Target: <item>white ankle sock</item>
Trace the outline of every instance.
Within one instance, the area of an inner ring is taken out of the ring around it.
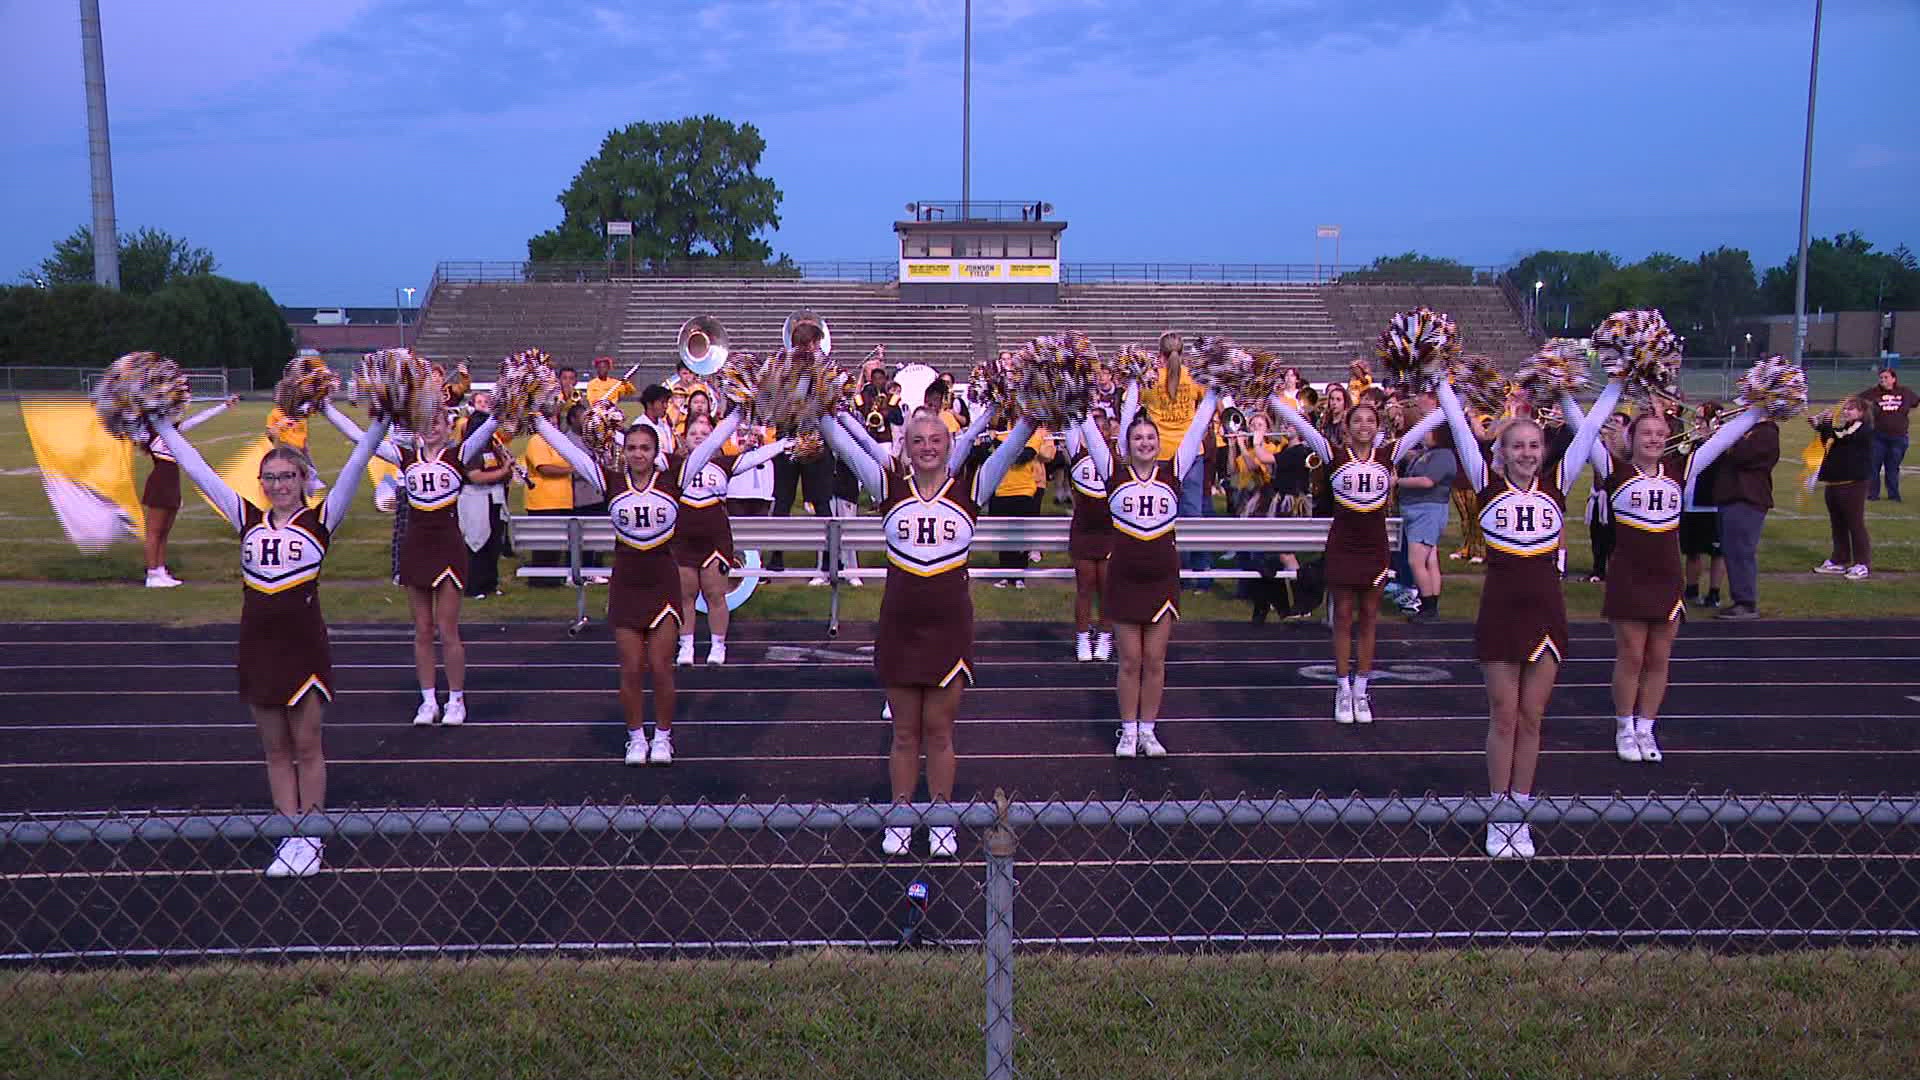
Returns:
[[[436,692],[434,688],[422,688],[420,692],[424,704],[435,706],[437,707]]]
[[[1617,733],[1623,734],[1633,732],[1636,726],[1637,718],[1631,715],[1616,716]]]
[[[693,644],[695,635],[691,633],[683,633],[678,636],[679,644],[683,647],[689,647]]]
[[[1155,721],[1142,721],[1138,723],[1138,730],[1143,735],[1149,735],[1154,733],[1155,729]]]
[[[1337,686],[1340,691],[1351,694],[1353,690],[1353,680],[1351,676],[1347,675],[1339,675],[1337,678]]]
[[[1367,696],[1368,680],[1371,673],[1364,673],[1353,676],[1352,685],[1354,695],[1360,697]]]
[[[724,647],[725,643],[725,635],[719,634],[710,634],[710,646],[719,646]]]
[[[464,703],[464,691],[450,691],[448,700],[448,704],[459,703]]]
[[[1654,718],[1639,716],[1633,718],[1633,728],[1636,734],[1643,735],[1651,735],[1655,724]]]

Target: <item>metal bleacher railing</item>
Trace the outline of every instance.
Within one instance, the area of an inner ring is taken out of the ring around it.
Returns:
[[[457,260],[438,263],[433,284],[540,283],[597,282],[658,278],[705,279],[757,279],[889,283],[898,279],[898,260],[813,260],[775,264],[720,260],[660,263],[635,267],[616,262],[598,261]],[[1386,276],[1360,267],[1336,267],[1330,264],[1181,262],[1175,261],[1071,261],[1061,263],[1063,283],[1248,283],[1459,284],[1494,284],[1507,268],[1489,265],[1451,269],[1430,279],[1398,271]]]
[[[1447,1075],[1803,1075],[1793,1061],[1824,1075],[1910,1074],[1912,981],[1920,972],[1920,802],[1910,798],[1561,797],[1531,803],[1436,797],[1021,801],[1000,796],[966,804],[686,804],[346,810],[295,818],[242,813],[126,813],[0,820],[0,1071],[22,1076],[844,1075],[848,1076]],[[310,878],[267,879],[258,868],[271,843],[296,834],[325,844],[326,868]],[[1485,825],[1525,814],[1542,850],[1533,860],[1488,860],[1476,848]],[[884,827],[957,829],[955,857],[878,856]]]

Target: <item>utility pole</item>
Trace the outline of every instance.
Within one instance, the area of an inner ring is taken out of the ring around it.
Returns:
[[[81,23],[87,106],[91,187],[92,228],[95,284],[118,290],[120,283],[102,40],[98,0],[80,0]]]
[[[971,0],[965,0],[963,22],[963,121],[962,144],[962,172],[960,218],[964,220],[970,218],[970,79],[971,57]]]
[[[1797,366],[1802,364],[1808,332],[1806,317],[1806,295],[1810,194],[1813,148],[1815,105],[1823,0],[1815,0],[1812,48],[1803,165],[1803,178],[1799,225],[1798,255],[1796,262],[1795,317],[1792,363]]]

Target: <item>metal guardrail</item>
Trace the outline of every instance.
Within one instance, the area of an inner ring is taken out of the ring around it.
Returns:
[[[1201,1043],[1212,1074],[1270,1075],[1284,1046],[1330,1075],[1581,1075],[1582,1034],[1629,1053],[1662,1073],[1795,1075],[1755,1064],[1774,1047],[1820,1037],[1827,1053],[1913,1043],[1897,1004],[1920,964],[1920,801],[1906,796],[1570,796],[1530,801],[1428,796],[1026,801],[996,797],[954,804],[772,803],[361,809],[308,814],[120,813],[0,818],[0,1038],[18,1075],[615,1075],[645,1066],[682,1076],[1134,1075],[1144,1038],[1157,1065],[1182,1073]],[[1480,833],[1526,825],[1539,852],[1527,860],[1485,858]],[[310,850],[321,859],[311,876],[266,877],[267,858]],[[1848,1076],[1904,1073],[1896,1045],[1880,1069],[1839,1066]],[[1384,1011],[1361,1038],[1341,1010]],[[908,830],[905,852],[880,854],[885,829]],[[1561,996],[1583,1004],[1579,1018],[1557,1015]]]
[[[12,366],[0,365],[0,395],[18,395],[42,393],[90,393],[95,381],[104,373],[105,367]],[[187,368],[182,370],[192,383],[196,399],[223,397],[230,393],[245,393],[253,390],[253,371],[248,368]]]
[[[613,282],[658,279],[762,279],[889,283],[898,280],[898,260],[807,260],[778,265],[717,260],[667,263],[631,268],[621,263],[598,261],[457,260],[438,263],[429,292],[440,284],[499,283]],[[1493,284],[1507,268],[1482,265],[1428,277],[1398,273],[1386,274],[1355,267],[1339,269],[1324,264],[1127,261],[1063,261],[1060,280],[1068,284],[1111,283],[1439,284],[1451,285]],[[1471,276],[1466,281],[1455,276],[1461,272]]]

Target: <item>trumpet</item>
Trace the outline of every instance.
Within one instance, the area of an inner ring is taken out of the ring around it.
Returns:
[[[728,332],[718,318],[708,315],[699,315],[688,319],[679,329],[676,339],[681,362],[698,375],[707,376],[718,372],[726,362],[730,353]]]
[[[1739,410],[1720,410],[1696,432],[1695,428],[1700,424],[1699,409],[1693,408],[1691,417],[1687,416],[1686,407],[1682,406],[1683,411],[1676,415],[1682,422],[1674,425],[1665,447],[1666,452],[1678,452],[1697,442],[1703,442],[1718,430],[1720,426],[1736,415]]]
[[[784,320],[782,328],[782,342],[784,347],[790,350],[794,348],[794,332],[800,326],[811,325],[819,331],[819,341],[812,347],[823,357],[831,355],[831,337],[830,328],[826,320],[810,309],[803,308],[791,314]]]

